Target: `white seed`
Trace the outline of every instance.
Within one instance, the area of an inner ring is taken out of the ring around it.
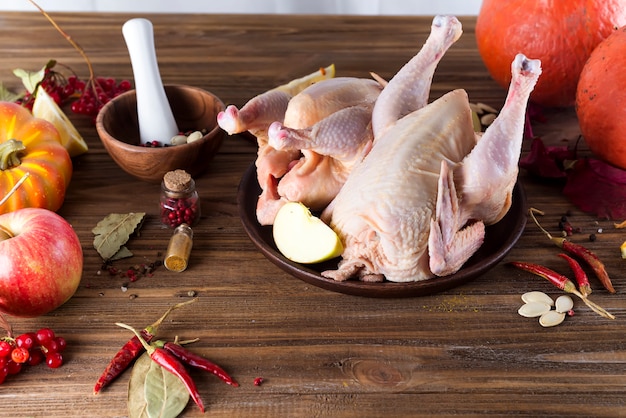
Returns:
[[[562,313],[566,313],[572,309],[574,305],[573,301],[571,297],[567,295],[562,295],[557,298],[555,303],[556,309],[556,311]]]
[[[564,321],[565,317],[565,313],[552,310],[540,316],[539,321],[540,325],[544,327],[552,327],[560,324]]]
[[[498,112],[498,110],[489,105],[484,103],[479,102],[475,104],[477,105],[477,107],[486,112],[491,113],[497,114]]]
[[[480,117],[481,124],[485,126],[489,126],[492,124],[496,117],[496,115],[491,113],[488,113]]]
[[[193,142],[202,138],[203,136],[202,132],[198,131],[193,131],[187,138],[187,143],[189,143]]]
[[[539,317],[551,310],[550,306],[544,303],[538,302],[530,302],[521,306],[518,310],[519,315],[530,318]]]
[[[478,104],[469,102],[469,105],[471,110],[474,112],[479,116],[483,114],[484,113],[484,109],[481,108]]]
[[[184,135],[176,135],[172,137],[170,141],[171,145],[179,145],[187,143],[187,137]]]
[[[551,306],[555,305],[553,299],[548,295],[542,292],[538,291],[532,291],[526,293],[522,295],[522,299],[525,303],[536,302],[540,302]]]

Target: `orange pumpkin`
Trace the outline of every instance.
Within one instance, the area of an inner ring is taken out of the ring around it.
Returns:
[[[593,52],[582,70],[578,86],[576,101],[576,112],[583,137],[591,150],[596,156],[603,160],[626,170],[626,75],[623,70],[626,66],[626,26],[616,31],[600,44]]]
[[[531,100],[537,104],[549,107],[572,106],[575,101],[576,88],[579,76],[584,64],[595,47],[618,27],[626,25],[626,0],[483,0],[476,24],[476,38],[479,51],[485,65],[493,78],[506,89],[511,81],[510,64],[516,54],[520,52],[531,58],[541,60],[543,72],[531,96]]]
[[[9,102],[0,102],[0,199],[8,195],[10,191],[25,174],[30,174],[27,178],[8,199],[0,207],[0,214],[10,212],[27,207],[37,207],[57,211],[64,201],[66,189],[70,181],[72,173],[72,164],[69,154],[61,144],[59,134],[55,127],[50,123],[42,119],[34,118],[27,109],[17,104]]]

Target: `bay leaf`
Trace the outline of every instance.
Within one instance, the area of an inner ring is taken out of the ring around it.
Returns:
[[[108,260],[113,261],[131,257],[133,256],[133,253],[125,246],[123,246]]]
[[[145,212],[131,213],[122,214],[116,213],[112,213],[108,215],[97,224],[91,231],[95,234],[93,246],[104,260],[108,260],[115,255],[128,240],[130,236],[138,227],[142,222],[145,216]]]
[[[147,418],[146,405],[144,389],[147,373],[153,361],[146,352],[137,359],[132,368],[128,388],[128,406],[129,418]]]
[[[161,418],[176,417],[183,411],[189,400],[189,394],[183,383],[175,376],[164,369],[153,361],[148,354],[144,353],[138,358],[133,367],[129,383],[128,404],[129,418],[148,418],[157,417]]]
[[[189,400],[190,395],[184,384],[179,378],[153,361],[147,373],[144,388],[147,414],[149,418],[175,418],[183,411]]]

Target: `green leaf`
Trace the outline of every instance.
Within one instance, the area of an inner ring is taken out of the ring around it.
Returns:
[[[23,97],[23,94],[18,94],[13,92],[8,89],[1,83],[0,84],[0,101],[15,102],[19,99]]]
[[[13,72],[17,77],[21,79],[23,84],[30,94],[34,94],[34,93],[39,85],[43,80],[45,76],[45,71],[53,68],[56,64],[56,60],[49,60],[44,67],[40,70],[36,72],[27,71],[22,69],[15,69]]]
[[[13,72],[17,77],[21,79],[23,84],[28,91],[33,94],[36,89],[43,79],[45,74],[45,67],[37,72],[31,72],[21,69],[15,69]]]
[[[177,417],[183,410],[187,404],[190,396],[184,384],[178,377],[164,369],[153,361],[146,376],[144,391],[147,406],[146,410],[149,418],[162,418]]]
[[[115,255],[128,240],[130,236],[140,225],[145,217],[145,213],[132,213],[120,214],[114,213],[110,214],[98,223],[92,230],[95,235],[93,244],[95,248],[104,260],[108,260]]]

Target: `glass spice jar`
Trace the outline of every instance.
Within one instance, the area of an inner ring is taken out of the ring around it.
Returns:
[[[183,272],[187,267],[193,243],[193,231],[189,225],[184,223],[176,227],[170,240],[168,246],[164,260],[164,265],[168,270],[176,272]]]
[[[199,197],[195,187],[195,183],[190,174],[183,170],[178,169],[165,174],[161,185],[160,210],[161,222],[172,229],[184,223],[193,226],[198,222],[201,213]]]

